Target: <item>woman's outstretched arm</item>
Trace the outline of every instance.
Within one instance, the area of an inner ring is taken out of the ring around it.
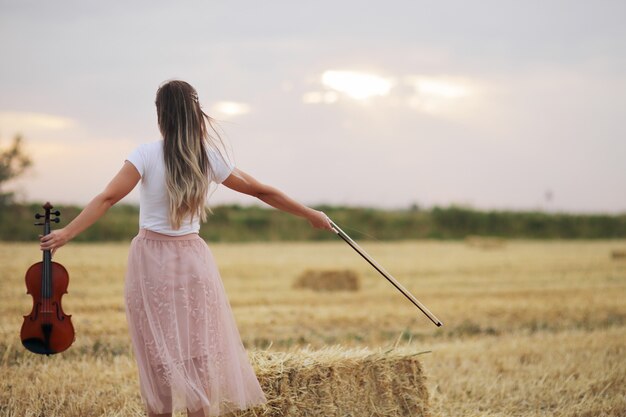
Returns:
[[[40,237],[40,248],[43,250],[52,250],[52,255],[60,247],[93,224],[101,217],[105,214],[107,210],[129,193],[134,188],[141,178],[139,173],[132,163],[126,161],[121,169],[102,192],[92,199],[76,218],[63,228],[52,231],[50,234]]]
[[[225,186],[236,191],[256,197],[267,204],[280,210],[308,219],[312,226],[320,229],[333,230],[328,218],[323,212],[315,210],[305,206],[289,197],[278,189],[261,183],[250,175],[236,168],[222,183]]]

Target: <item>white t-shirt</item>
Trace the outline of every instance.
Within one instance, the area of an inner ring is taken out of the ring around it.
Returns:
[[[165,177],[165,166],[163,154],[163,139],[154,142],[146,143],[139,146],[130,154],[126,160],[132,163],[141,175],[139,227],[167,235],[176,236],[199,232],[200,224],[199,217],[195,215],[192,223],[189,216],[182,221],[180,229],[172,229],[169,220],[169,198],[167,192]],[[215,151],[207,147],[207,154],[209,158],[210,174],[209,180],[220,185],[230,174],[235,167],[229,161],[225,160]]]

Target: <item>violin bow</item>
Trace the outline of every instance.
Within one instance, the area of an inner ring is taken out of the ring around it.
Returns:
[[[329,219],[335,233],[349,245],[384,277],[398,290],[433,322],[437,327],[441,327],[443,323],[432,313],[403,286],[369,255],[352,239],[338,226],[333,221]]]

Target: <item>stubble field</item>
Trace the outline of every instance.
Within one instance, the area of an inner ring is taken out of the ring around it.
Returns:
[[[626,416],[626,259],[611,259],[611,250],[626,250],[626,241],[511,241],[489,250],[461,242],[413,241],[389,243],[369,241],[362,246],[436,314],[445,324],[439,330],[343,242],[297,243],[211,244],[245,346],[251,354],[260,351],[293,351],[306,346],[316,350],[332,345],[389,349],[396,346],[422,353],[419,357],[427,378],[431,413],[435,416]],[[128,244],[69,244],[54,257],[70,271],[69,294],[63,297],[63,309],[72,316],[77,340],[67,352],[51,357],[39,357],[24,351],[18,338],[23,316],[31,310],[32,300],[25,292],[23,277],[29,265],[41,259],[35,244],[0,243],[0,416],[128,416],[143,415],[123,305],[123,288]],[[306,269],[352,269],[360,275],[361,289],[355,292],[318,292],[292,288],[293,281]]]

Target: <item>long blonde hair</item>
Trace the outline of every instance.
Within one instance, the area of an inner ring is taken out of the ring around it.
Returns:
[[[209,177],[212,169],[207,153],[207,147],[211,148],[223,157],[219,144],[223,149],[223,141],[213,125],[213,119],[202,111],[196,90],[186,82],[178,80],[170,80],[161,85],[156,94],[156,104],[159,128],[164,140],[164,157],[166,172],[166,185],[169,198],[169,211],[170,223],[174,229],[179,229],[184,219],[190,215],[192,221],[197,215],[201,221],[206,221],[206,203],[210,182]],[[207,125],[211,128],[217,137],[210,136]]]

